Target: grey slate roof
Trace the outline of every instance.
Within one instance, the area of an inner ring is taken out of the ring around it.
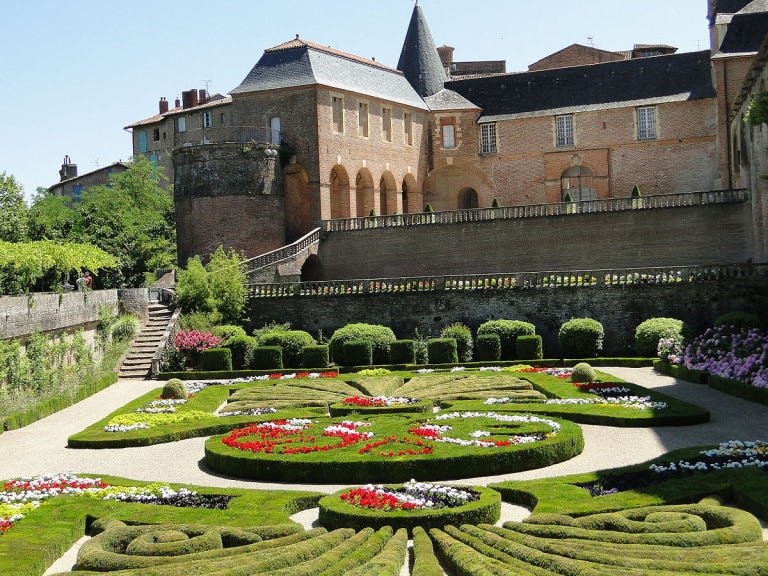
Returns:
[[[714,98],[716,94],[711,81],[709,50],[557,69],[504,75],[467,80],[456,80],[446,83],[446,88],[456,92],[483,109],[481,120],[489,121],[501,117],[542,114],[546,111],[595,109],[616,107],[616,103],[627,105],[640,105],[644,103]]]
[[[419,95],[423,97],[434,95],[442,89],[447,76],[425,18],[420,6],[417,4],[414,8],[399,59],[397,68],[402,72]]]
[[[714,4],[712,12],[710,15],[710,21],[713,23],[717,14],[734,14],[741,10],[750,3],[751,0],[716,0]]]
[[[426,105],[399,71],[370,60],[368,60],[298,38],[267,50],[238,87],[232,90],[230,94],[239,94],[315,85],[321,85],[342,91],[352,92],[426,110]]]
[[[430,96],[424,98],[430,110],[434,111],[445,110],[455,110],[478,109],[478,106],[468,100],[459,94],[451,90],[443,89],[438,92]]]
[[[762,42],[768,33],[768,12],[748,12],[744,11],[734,15],[728,27],[726,35],[722,42],[719,50],[719,54],[736,54],[757,52]]]

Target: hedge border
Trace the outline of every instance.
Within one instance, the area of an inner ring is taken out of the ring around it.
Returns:
[[[416,403],[407,405],[393,406],[382,406],[368,407],[352,405],[346,405],[342,403],[335,403],[328,405],[330,417],[341,417],[356,414],[364,415],[387,414],[414,414],[432,413],[434,405],[431,399],[424,399]]]
[[[689,369],[684,366],[671,364],[657,359],[654,363],[654,370],[679,379],[698,384],[705,384],[714,389],[730,395],[768,406],[768,389],[755,387],[736,380],[723,377],[703,371]]]
[[[319,521],[322,526],[330,530],[341,528],[352,528],[358,531],[369,526],[375,530],[388,526],[396,530],[405,528],[412,536],[414,528],[421,527],[426,530],[433,528],[441,528],[446,525],[477,524],[485,523],[494,524],[499,520],[501,511],[501,494],[494,489],[476,486],[454,486],[461,488],[469,488],[481,494],[479,500],[454,508],[446,508],[438,510],[419,510],[388,512],[367,509],[343,502],[340,497],[348,488],[323,497],[319,502]],[[400,485],[389,485],[391,489]]]

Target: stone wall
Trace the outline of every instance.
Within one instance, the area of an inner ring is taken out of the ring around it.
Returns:
[[[316,337],[320,329],[328,339],[334,330],[349,323],[360,322],[390,326],[399,338],[412,338],[417,327],[421,335],[436,336],[442,327],[454,322],[462,322],[474,330],[483,322],[490,319],[517,319],[533,323],[543,340],[545,357],[560,357],[557,334],[561,324],[572,318],[591,317],[601,322],[605,330],[604,353],[608,356],[634,355],[634,333],[638,324],[651,317],[674,317],[688,322],[696,333],[702,333],[721,314],[736,310],[757,313],[764,324],[768,324],[768,293],[765,289],[765,277],[657,285],[602,286],[467,292],[419,292],[341,296],[298,296],[278,298],[258,298],[251,301],[251,328],[260,327],[269,322],[291,322],[292,328],[305,330]]]
[[[110,290],[96,290],[85,292],[70,292],[61,294],[49,293],[37,293],[21,296],[0,296],[0,339],[23,338],[35,332],[50,333],[68,333],[80,329],[87,331],[95,329],[99,316],[99,310],[103,307],[113,307],[116,314],[119,309],[132,312],[146,320],[148,313],[148,289],[112,289]]]

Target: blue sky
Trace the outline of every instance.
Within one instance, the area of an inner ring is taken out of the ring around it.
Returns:
[[[0,53],[2,75],[0,95],[0,171],[15,175],[30,199],[38,187],[55,185],[63,158],[68,154],[82,174],[116,161],[131,159],[131,138],[124,126],[157,113],[160,96],[172,102],[185,89],[204,88],[224,94],[235,88],[266,49],[296,36],[396,67],[414,0],[215,0],[107,1],[103,0],[0,0],[4,27]],[[685,52],[708,49],[707,0],[580,0],[419,0],[436,44],[453,46],[455,61],[506,60],[508,72],[526,70],[528,65],[575,42],[607,50],[627,50],[635,44],[670,44]]]

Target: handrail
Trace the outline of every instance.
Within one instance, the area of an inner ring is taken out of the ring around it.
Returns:
[[[262,268],[290,258],[319,242],[321,228],[318,227],[291,244],[282,247],[244,261],[242,263],[247,275],[251,274]]]
[[[530,218],[613,212],[632,210],[683,207],[712,204],[740,203],[750,200],[749,189],[725,190],[666,194],[647,196],[614,198],[575,202],[566,202],[543,204],[506,206],[495,208],[486,208],[450,211],[414,213],[322,220],[322,231],[327,232],[362,230],[376,228],[439,224],[482,222],[496,220]]]
[[[665,285],[750,277],[768,277],[768,264],[740,264],[723,265],[660,267],[641,268],[503,273],[368,279],[357,279],[293,283],[251,284],[247,286],[250,298],[300,297],[311,296],[354,296],[368,294],[399,294],[423,292],[495,291],[521,289],[576,288],[602,286]]]

